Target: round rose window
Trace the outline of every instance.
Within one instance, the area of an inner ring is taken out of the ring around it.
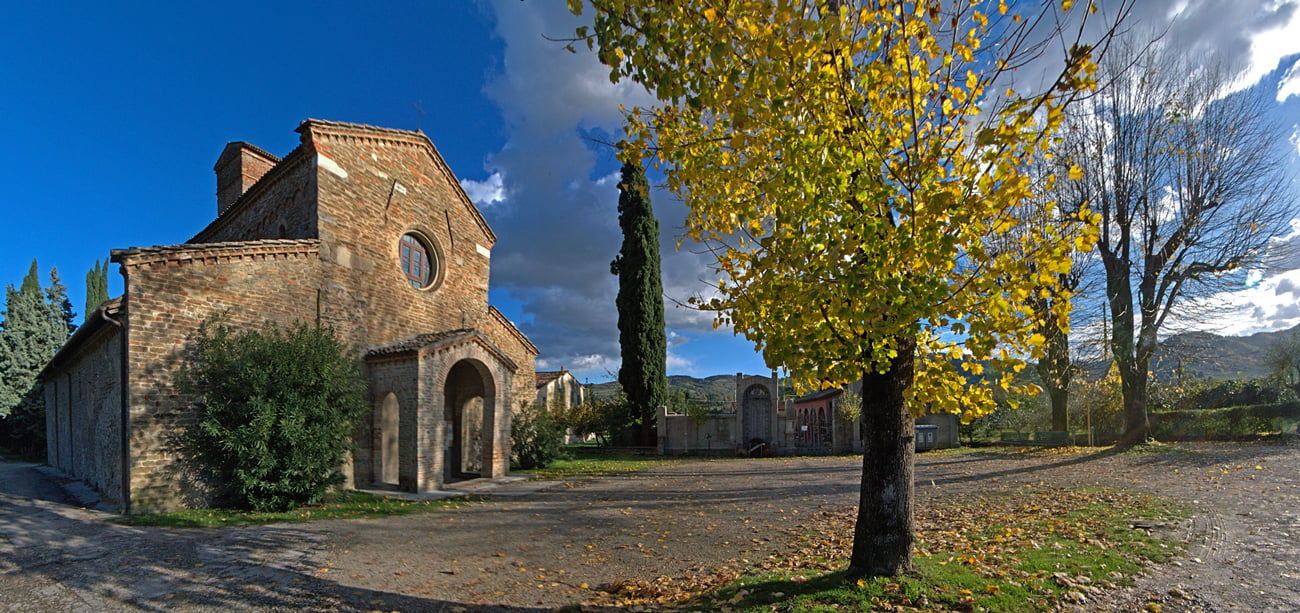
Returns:
[[[429,287],[437,277],[437,263],[433,250],[422,236],[412,233],[407,233],[402,236],[400,244],[400,261],[402,270],[406,278],[415,289],[422,289]]]

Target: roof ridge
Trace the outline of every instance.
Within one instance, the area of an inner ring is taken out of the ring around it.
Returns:
[[[415,137],[429,140],[427,135],[421,130],[408,130],[351,122],[346,122],[313,118],[309,118],[300,122],[299,127],[295,130],[301,133],[309,126],[320,126],[361,131],[375,132],[383,134],[403,135],[409,137]]]

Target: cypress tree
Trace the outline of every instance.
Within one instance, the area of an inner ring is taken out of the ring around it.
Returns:
[[[77,327],[75,315],[70,301],[67,295],[67,288],[61,281],[56,268],[52,267],[50,273],[50,286],[45,290],[46,298],[46,305],[49,311],[47,322],[46,344],[53,349],[50,355],[52,357]]]
[[[619,335],[622,360],[618,378],[630,406],[630,423],[625,424],[626,433],[636,444],[646,446],[655,444],[656,408],[666,403],[668,394],[666,372],[666,340],[659,245],[659,228],[654,216],[644,169],[638,160],[625,162],[622,171],[618,209],[623,241],[619,256],[611,263],[611,272],[620,278],[617,299]]]
[[[86,299],[84,313],[84,318],[89,318],[99,306],[109,299],[107,274],[109,262],[105,259],[102,263],[97,259],[93,267],[86,274]]]
[[[35,260],[18,290],[7,286],[3,328],[0,332],[0,430],[4,431],[11,447],[30,455],[40,455],[44,449],[44,400],[37,376],[72,332],[74,314],[56,270],[51,270],[49,288],[43,290],[39,281],[38,265]]]

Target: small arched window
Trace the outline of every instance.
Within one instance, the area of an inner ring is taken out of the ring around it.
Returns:
[[[400,261],[402,270],[405,276],[414,288],[421,289],[429,287],[436,278],[436,269],[437,263],[434,252],[423,238],[413,233],[407,233],[402,236],[400,244]]]

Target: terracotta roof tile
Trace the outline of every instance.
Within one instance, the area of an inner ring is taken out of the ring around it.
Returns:
[[[404,353],[415,352],[428,345],[460,337],[467,337],[475,335],[476,331],[470,327],[456,330],[422,334],[373,347],[367,350],[366,357],[373,357],[393,355]]]
[[[535,373],[536,385],[539,388],[559,378],[568,371],[560,370],[562,371],[539,371]]]
[[[418,354],[421,350],[431,346],[442,345],[450,345],[473,341],[477,342],[505,365],[512,373],[519,368],[512,359],[488,340],[479,330],[472,328],[463,328],[455,330],[421,334],[370,348],[365,353],[365,359],[379,358],[409,354]]]
[[[794,403],[807,402],[835,397],[842,394],[843,390],[839,388],[831,388],[811,393],[794,399]]]

